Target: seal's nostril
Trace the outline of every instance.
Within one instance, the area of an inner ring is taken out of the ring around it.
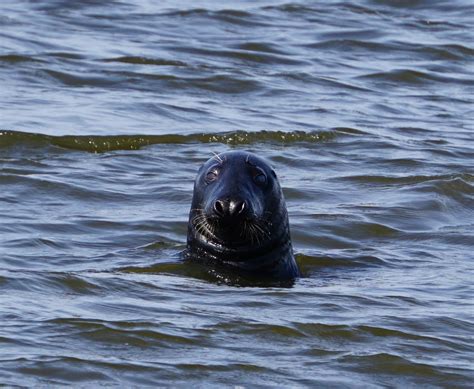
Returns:
[[[225,208],[226,208],[223,201],[221,200],[216,200],[214,204],[214,210],[217,215],[222,217],[223,216],[225,215]]]

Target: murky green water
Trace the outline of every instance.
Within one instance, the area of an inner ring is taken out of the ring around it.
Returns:
[[[223,5],[217,2],[85,1],[6,1],[0,7],[0,386],[48,386],[283,387],[470,387],[473,381],[474,343],[473,272],[474,246],[473,5],[471,1],[240,1]],[[269,159],[279,174],[287,202],[295,252],[304,276],[291,288],[240,287],[228,284],[201,265],[181,262],[180,254],[185,247],[187,221],[194,177],[199,165],[214,153],[231,149],[250,150]]]

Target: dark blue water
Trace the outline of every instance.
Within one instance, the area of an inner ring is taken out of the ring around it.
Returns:
[[[474,26],[474,4],[470,1],[240,1],[223,5],[209,1],[7,1],[0,5],[0,386],[27,387],[47,386],[284,387],[424,387],[469,388],[473,382],[474,344],[473,263],[474,231]],[[238,286],[202,265],[182,262],[193,183],[198,167],[214,153],[234,149],[250,150],[268,159],[279,175],[287,203],[296,258],[304,275],[290,288]]]

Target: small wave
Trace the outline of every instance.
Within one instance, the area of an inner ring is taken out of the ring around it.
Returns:
[[[434,81],[437,82],[453,82],[463,84],[463,85],[472,84],[472,80],[443,76],[429,72],[425,72],[408,69],[397,69],[389,71],[383,72],[378,72],[361,76],[358,78],[365,79],[370,79],[378,81],[384,81],[392,83],[398,83],[418,85],[426,84]]]
[[[0,62],[4,62],[14,64],[24,62],[39,62],[39,60],[35,58],[29,56],[13,54],[9,54],[11,55],[0,55]]]
[[[360,51],[370,53],[378,52],[382,53],[399,52],[411,52],[417,54],[424,54],[425,57],[441,60],[470,60],[474,54],[474,50],[468,47],[458,44],[425,45],[399,40],[384,42],[380,42],[369,40],[356,39],[353,37],[348,38],[344,37],[339,38],[335,38],[322,40],[314,43],[304,44],[303,46],[310,49],[343,51]]]
[[[160,331],[155,330],[153,324],[146,322],[134,322],[93,320],[73,318],[50,319],[50,323],[66,326],[70,326],[79,330],[82,337],[105,343],[116,343],[121,344],[126,343],[133,346],[144,347],[153,344],[159,343],[161,347],[174,347],[177,345],[185,345],[202,344],[205,338],[199,339],[195,339],[182,336],[175,334],[172,328],[169,331],[162,327]]]
[[[361,49],[366,50],[372,52],[386,52],[394,48],[391,44],[362,40],[349,39],[339,38],[340,39],[334,38],[336,39],[328,39],[314,43],[307,44],[303,45],[308,48],[315,49],[326,49],[345,50],[343,51],[352,50],[357,50]]]
[[[240,10],[230,9],[225,9],[214,11],[201,8],[197,8],[193,9],[172,11],[162,14],[161,16],[176,18],[177,17],[189,19],[197,18],[202,19],[207,19],[216,22],[223,22],[229,24],[248,27],[253,26],[265,26],[269,25],[265,19],[258,17],[260,15]]]
[[[282,144],[305,143],[312,143],[330,140],[341,134],[356,134],[358,130],[353,130],[349,128],[337,128],[331,131],[294,131],[290,132],[278,131],[260,131],[254,132],[241,130],[219,133],[200,133],[184,135],[174,134],[152,135],[96,136],[55,136],[15,131],[0,131],[0,148],[10,147],[20,145],[27,145],[35,147],[51,145],[73,150],[85,151],[98,153],[116,150],[136,150],[146,146],[158,144],[218,143],[233,145],[245,145],[259,143],[277,143]]]
[[[284,13],[293,14],[302,14],[304,15],[314,13],[312,14],[319,12],[313,7],[304,5],[291,2],[292,3],[285,3],[278,5],[274,5],[266,6],[262,7],[262,10],[271,11],[276,11]]]
[[[36,177],[32,175],[27,175],[9,174],[7,175],[2,175],[1,180],[2,183],[20,183],[36,193],[44,193],[54,191],[58,196],[63,195],[69,198],[74,198],[78,200],[85,199],[90,202],[95,200],[102,201],[107,198],[113,201],[118,201],[126,199],[125,194],[117,193],[105,189],[91,188],[86,185],[73,184],[69,182],[63,182],[59,180],[50,178]],[[45,242],[37,242],[41,244]]]
[[[256,92],[262,89],[262,85],[260,81],[248,77],[233,75],[226,73],[216,73],[210,76],[191,76],[187,77],[170,74],[152,74],[141,71],[137,71],[132,65],[129,70],[108,70],[92,75],[85,75],[81,73],[63,72],[48,69],[40,73],[63,85],[70,87],[117,87],[121,88],[133,85],[133,89],[150,90],[155,90],[158,86],[165,86],[176,91],[181,90],[200,90],[209,91],[226,94],[243,94]],[[124,63],[161,66],[165,66],[167,62],[159,62],[162,60],[144,59],[138,59],[141,57],[121,57],[123,58],[111,60]],[[177,67],[179,62],[175,62],[172,66]],[[187,66],[183,62],[180,66]],[[167,66],[171,66],[170,62]],[[191,52],[196,50],[192,49]]]
[[[229,94],[243,94],[261,90],[260,82],[253,79],[226,75],[227,74],[218,74],[208,77],[196,77],[185,79],[181,78],[177,80],[181,87],[188,88],[190,87],[215,92]]]
[[[205,57],[213,57],[227,59],[263,64],[278,65],[301,65],[306,62],[290,57],[288,53],[275,52],[275,50],[268,50],[261,44],[259,45],[242,45],[237,49],[219,49],[199,48],[192,46],[183,46],[179,48],[175,48],[174,51]]]
[[[89,74],[85,75],[76,73],[59,71],[49,69],[41,71],[43,74],[61,84],[70,87],[93,87],[112,86],[122,81],[123,81],[123,77],[115,75],[108,75],[107,77],[97,76],[93,76]]]
[[[167,262],[165,263],[160,263],[146,266],[142,267],[136,266],[129,266],[118,269],[119,271],[124,273],[139,274],[167,274],[186,275],[189,273],[188,268],[181,262]]]
[[[304,273],[312,272],[314,270],[324,268],[333,268],[341,267],[346,268],[371,267],[384,266],[387,264],[384,260],[374,256],[364,255],[366,256],[349,257],[321,256],[317,256],[301,254],[297,254],[296,257],[298,263]]]
[[[343,180],[363,184],[387,186],[395,186],[414,185],[429,182],[453,182],[461,184],[466,184],[474,180],[474,176],[470,174],[467,173],[463,174],[456,174],[434,175],[424,175],[402,176],[392,176],[370,175],[356,175],[336,178],[339,180]]]
[[[242,50],[260,52],[278,54],[286,54],[280,50],[276,48],[274,44],[266,42],[246,42],[238,45],[237,47]]]
[[[429,55],[443,60],[471,60],[474,55],[474,49],[464,46],[460,44],[443,44],[441,45],[423,46],[417,45],[416,49]]]
[[[183,67],[188,65],[184,62],[180,61],[163,59],[142,57],[138,56],[123,56],[119,57],[104,59],[103,62],[115,62],[131,64],[145,65],[166,66],[175,66]]]
[[[290,326],[274,324],[254,323],[250,323],[238,320],[214,326],[215,329],[235,331],[248,335],[258,337],[263,337],[267,338],[271,337],[276,338],[281,338],[287,340],[287,341],[292,338],[301,338],[306,336],[306,334],[298,329]]]
[[[48,57],[64,59],[71,60],[82,60],[86,59],[86,57],[82,55],[76,53],[70,52],[51,52],[47,53],[47,55]]]
[[[459,385],[464,386],[465,382],[465,378],[461,375],[462,371],[458,371],[455,369],[446,368],[408,359],[395,354],[383,353],[363,355],[351,355],[340,358],[339,362],[345,365],[351,370],[361,372],[373,371],[376,370],[380,374],[393,375],[399,377],[398,384],[400,384],[400,379],[415,375],[419,379],[423,378],[428,381],[420,381],[426,383],[428,382],[436,386],[442,383],[450,387]]]

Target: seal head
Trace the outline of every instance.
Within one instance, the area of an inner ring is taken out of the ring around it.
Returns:
[[[195,181],[193,197],[189,218],[187,242],[187,256],[193,259],[209,261],[235,269],[248,274],[282,280],[292,280],[300,274],[293,256],[287,212],[283,194],[275,172],[265,160],[251,153],[240,151],[232,151],[219,154],[207,161],[199,170]]]

